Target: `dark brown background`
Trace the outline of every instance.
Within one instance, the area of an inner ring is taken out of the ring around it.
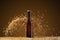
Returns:
[[[54,28],[56,28],[56,33],[58,33],[59,36],[60,36],[60,11],[59,11],[60,10],[60,4],[58,0],[56,1],[54,0],[54,1],[52,0],[51,1],[48,1],[46,0],[44,1],[44,0],[41,1],[40,0],[20,0],[19,2],[18,0],[10,0],[8,1],[8,0],[0,0],[0,36],[3,36],[3,33],[2,31],[4,27],[6,27],[8,25],[8,22],[10,20],[10,17],[13,17],[17,15],[20,15],[21,13],[24,13],[28,9],[32,10],[32,11],[37,11],[38,10],[40,11],[42,9],[43,10],[43,9],[46,9],[47,10],[47,14],[48,16],[47,16],[47,19],[48,19],[50,26],[53,26]],[[36,13],[37,14],[37,13]],[[58,32],[59,32],[59,33]]]

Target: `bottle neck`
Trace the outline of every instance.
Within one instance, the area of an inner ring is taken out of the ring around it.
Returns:
[[[30,12],[28,12],[28,21],[30,21]]]

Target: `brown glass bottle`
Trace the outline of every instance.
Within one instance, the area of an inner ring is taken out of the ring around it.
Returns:
[[[31,22],[30,15],[30,11],[28,9],[27,13],[28,15],[27,26],[27,31],[26,36],[28,37],[32,37],[31,32]]]

